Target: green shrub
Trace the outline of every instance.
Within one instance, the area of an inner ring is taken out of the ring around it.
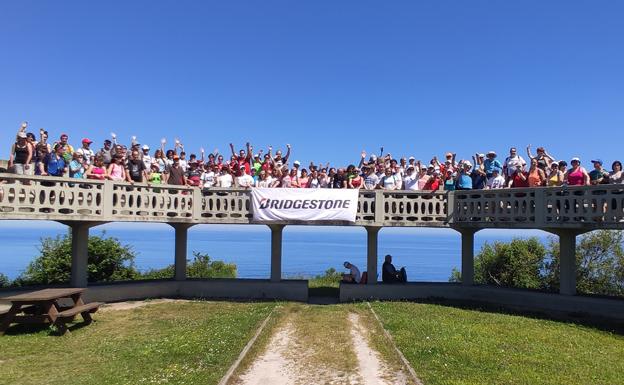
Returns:
[[[236,278],[237,273],[235,264],[228,264],[221,261],[212,261],[208,255],[197,252],[193,252],[194,259],[187,264],[187,278]],[[170,265],[161,269],[153,269],[141,274],[141,279],[171,279],[174,275],[174,265]]]
[[[0,288],[2,288],[10,286],[10,282],[9,278],[5,275],[1,273],[0,274]]]

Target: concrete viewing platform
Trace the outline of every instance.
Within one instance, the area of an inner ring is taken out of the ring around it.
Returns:
[[[605,315],[601,306],[613,307],[611,314],[624,319],[624,300],[576,297],[576,269],[575,258],[576,236],[597,229],[624,229],[624,185],[613,185],[458,191],[408,191],[360,190],[356,222],[311,222],[297,221],[264,223],[271,229],[271,275],[269,280],[194,280],[186,278],[188,228],[204,224],[254,225],[249,189],[211,189],[204,192],[197,188],[165,185],[130,184],[123,182],[42,177],[28,177],[0,173],[0,220],[40,220],[61,222],[72,228],[72,268],[70,286],[88,288],[86,295],[90,300],[109,301],[155,297],[186,297],[307,300],[307,281],[282,280],[282,232],[286,225],[335,226],[361,226],[367,230],[367,257],[368,285],[342,285],[340,295],[341,301],[369,299],[410,299],[432,297],[490,301],[512,304],[524,300],[540,309],[557,309],[567,311],[591,312],[590,302],[597,306],[595,314]],[[560,241],[560,294],[535,293],[525,294],[498,288],[474,286],[474,234],[480,230],[493,228],[506,229],[539,229],[557,235]],[[175,230],[175,275],[173,280],[106,284],[87,284],[87,242],[90,228],[110,222],[156,222],[169,224]],[[461,284],[427,284],[385,285],[377,284],[378,234],[383,227],[428,227],[453,229],[461,235]]]

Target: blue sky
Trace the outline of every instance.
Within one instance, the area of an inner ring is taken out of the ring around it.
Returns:
[[[5,1],[0,7],[0,157],[6,158],[19,122],[29,120],[34,131],[43,126],[55,137],[66,131],[74,145],[85,135],[99,143],[113,131],[123,138],[135,135],[154,147],[161,137],[181,137],[190,153],[203,147],[225,151],[230,140],[239,148],[248,140],[258,147],[293,145],[293,158],[343,164],[357,161],[360,150],[377,151],[381,144],[394,155],[413,155],[424,160],[454,149],[460,158],[492,149],[504,155],[510,146],[543,145],[559,159],[580,155],[587,165],[589,158],[600,156],[608,163],[621,157],[624,121],[624,1],[305,1],[112,1],[100,2],[68,1]]]

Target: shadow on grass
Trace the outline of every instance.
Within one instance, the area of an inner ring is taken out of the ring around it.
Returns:
[[[61,335],[57,327],[50,324],[14,324],[6,330],[5,333],[6,336],[14,336],[21,335],[36,334],[46,332],[51,336],[59,336]],[[78,330],[90,325],[96,321],[94,320],[90,323],[88,323],[79,321],[75,323],[68,324],[68,331],[70,332]]]

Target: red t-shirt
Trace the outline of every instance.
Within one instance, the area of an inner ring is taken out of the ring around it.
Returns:
[[[523,172],[522,174],[525,178],[523,181],[521,177],[520,179],[519,173],[514,173],[512,177],[512,187],[517,188],[522,188],[529,187],[528,178],[528,174],[527,172]]]
[[[426,183],[423,189],[425,190],[429,190],[436,191],[439,187],[440,183],[440,179],[439,178],[435,178],[437,179],[430,180]]]

